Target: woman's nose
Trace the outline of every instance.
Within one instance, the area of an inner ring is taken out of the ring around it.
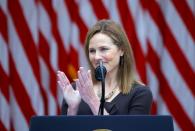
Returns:
[[[99,60],[102,60],[102,56],[101,53],[97,52],[96,53],[94,58],[96,62],[99,62]]]
[[[95,55],[95,59],[98,60],[101,58],[101,54],[98,52],[96,52]]]

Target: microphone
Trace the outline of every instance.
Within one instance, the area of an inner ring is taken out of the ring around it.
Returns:
[[[103,81],[105,78],[107,71],[105,67],[104,65],[103,67],[103,63],[102,60],[99,60],[99,65],[96,67],[95,72],[95,76],[96,80],[101,81]]]

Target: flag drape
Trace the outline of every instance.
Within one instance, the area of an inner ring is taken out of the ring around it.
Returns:
[[[77,71],[79,66],[88,67],[83,48],[84,48],[85,37],[88,30],[95,22],[101,19],[111,19],[120,24],[124,29],[128,37],[134,53],[136,64],[137,77],[149,86],[153,94],[154,100],[152,108],[152,114],[165,115],[172,115],[174,122],[174,127],[175,131],[190,131],[195,130],[195,0],[127,0],[26,0],[0,0],[0,131],[6,131],[10,130],[17,131],[26,131],[29,127],[30,118],[35,115],[55,115],[60,114],[60,108],[62,100],[62,93],[56,82],[56,72],[60,70],[65,72],[71,80],[76,78]]]

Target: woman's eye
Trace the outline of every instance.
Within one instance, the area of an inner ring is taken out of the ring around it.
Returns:
[[[91,49],[90,48],[89,53],[95,53],[95,50],[93,49]]]
[[[99,50],[103,51],[107,51],[109,49],[107,48],[102,48]]]

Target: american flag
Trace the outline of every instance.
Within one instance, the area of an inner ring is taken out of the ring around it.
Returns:
[[[29,130],[29,123],[32,116],[37,115],[55,115],[60,114],[60,108],[62,100],[62,93],[56,83],[56,74],[57,70],[62,70],[72,79],[76,78],[76,73],[79,66],[87,66],[85,55],[83,49],[85,37],[88,30],[98,19],[112,19],[121,25],[126,32],[133,49],[137,68],[137,77],[151,88],[154,99],[152,110],[152,114],[165,115],[172,115],[174,122],[174,131],[190,131],[195,130],[195,0],[0,0],[0,131],[25,131]]]

